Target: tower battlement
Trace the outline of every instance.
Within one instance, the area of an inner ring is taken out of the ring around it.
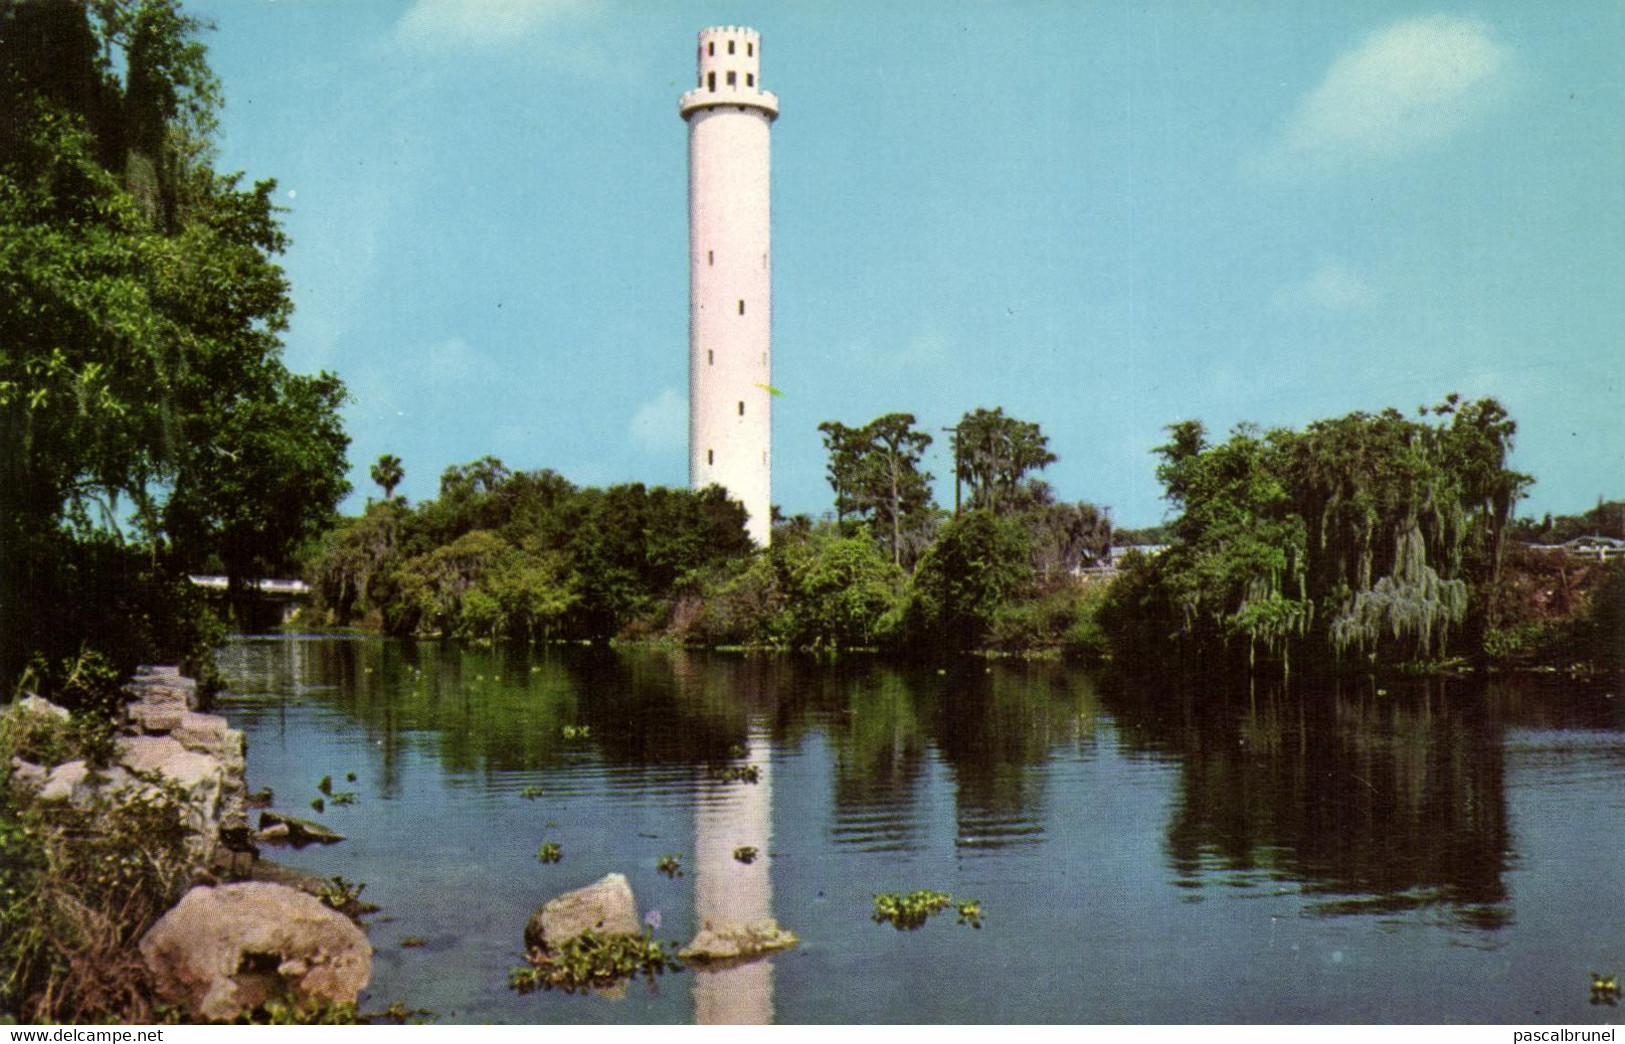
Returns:
[[[764,112],[770,120],[778,116],[779,104],[777,95],[762,89],[760,73],[761,41],[759,32],[745,27],[725,26],[700,30],[697,51],[697,75],[695,88],[682,95],[679,104],[680,113],[686,120],[694,111],[723,106],[744,106]]]

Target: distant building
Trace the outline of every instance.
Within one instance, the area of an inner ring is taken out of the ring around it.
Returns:
[[[778,97],[760,88],[761,40],[755,30],[732,26],[703,29],[699,34],[697,86],[680,98],[680,113],[689,126],[690,299],[689,468],[691,489],[719,484],[747,509],[749,534],[760,547],[769,542],[771,519],[771,366],[770,127],[778,114]]]

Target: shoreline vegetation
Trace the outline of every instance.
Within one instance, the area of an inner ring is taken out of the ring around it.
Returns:
[[[513,472],[492,457],[445,471],[439,496],[414,506],[390,494],[334,528],[304,561],[314,597],[288,628],[476,643],[621,642],[734,651],[863,652],[922,661],[968,655],[1066,659],[1086,664],[1148,665],[1189,674],[1271,675],[1536,669],[1595,674],[1621,670],[1625,629],[1625,563],[1602,552],[1537,546],[1534,541],[1572,532],[1625,541],[1625,502],[1606,502],[1584,515],[1532,522],[1511,517],[1512,506],[1529,479],[1503,467],[1514,424],[1492,399],[1467,404],[1451,398],[1411,420],[1392,410],[1264,433],[1245,426],[1211,446],[1197,423],[1173,425],[1159,472],[1180,515],[1160,531],[1161,546],[1116,548],[1109,518],[1091,505],[1058,503],[1048,485],[1023,475],[1005,481],[1002,502],[977,490],[957,516],[922,498],[895,519],[841,485],[833,447],[830,480],[844,509],[837,519],[779,518],[768,549],[749,546],[739,508],[715,488],[696,493],[638,485],[583,490],[551,471]],[[907,414],[884,417],[876,425],[913,425]]]

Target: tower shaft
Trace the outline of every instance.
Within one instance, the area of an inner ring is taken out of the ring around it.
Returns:
[[[682,96],[679,109],[689,128],[690,328],[689,426],[690,486],[698,491],[715,482],[745,506],[750,536],[760,547],[768,544],[771,521],[771,337],[770,127],[778,112],[777,96],[760,89],[760,37],[755,31],[737,27],[703,29],[699,35],[698,86]]]

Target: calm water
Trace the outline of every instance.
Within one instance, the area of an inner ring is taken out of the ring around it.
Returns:
[[[1310,691],[1175,694],[1045,664],[908,671],[857,658],[830,665],[794,659],[578,648],[494,652],[376,640],[240,640],[226,648],[223,711],[250,736],[250,786],[273,786],[281,809],[305,815],[323,774],[358,798],[318,817],[350,837],[342,845],[282,854],[286,863],[367,883],[376,966],[366,1008],[398,1000],[439,1011],[442,1022],[1445,1022],[1614,1021],[1624,1009],[1589,1005],[1589,971],[1625,971],[1625,697],[1572,684],[1420,682],[1380,693],[1369,683]],[[642,911],[661,911],[660,937],[687,942],[698,918],[773,916],[803,940],[796,950],[720,973],[679,972],[613,997],[509,992],[526,918],[545,899],[614,871],[629,877]],[[949,911],[914,933],[871,922],[872,893],[921,887],[982,900],[984,928],[960,927]],[[759,784],[715,782],[707,770],[730,759],[760,767]],[[668,881],[654,866],[666,852],[682,854],[687,875]],[[749,868],[729,856],[736,844],[755,844],[765,855]],[[562,845],[563,861],[543,866],[535,851],[547,839]],[[589,726],[587,738],[565,738],[564,726]]]

